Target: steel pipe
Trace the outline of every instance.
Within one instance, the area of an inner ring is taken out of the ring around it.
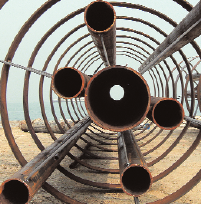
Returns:
[[[192,77],[193,81],[199,81],[201,74],[199,73],[195,73],[197,74],[192,74]],[[185,79],[186,78],[188,81],[189,75],[186,75]]]
[[[126,131],[118,133],[118,149],[119,161],[120,179],[120,183],[122,188],[125,193],[132,196],[137,197],[143,194],[148,191],[148,190],[151,186],[153,181],[152,176],[148,168],[144,158],[139,148],[135,139],[133,133],[130,129]]]
[[[32,160],[10,178],[2,183],[0,187],[0,200],[4,203],[28,203],[42,185],[57,167],[61,161],[75,144],[79,138],[86,130],[91,123],[91,119],[88,117],[86,117],[70,129],[63,135],[52,144],[40,153]]]
[[[84,13],[84,19],[88,29],[100,55],[106,66],[111,66],[116,64],[116,13],[113,7],[110,3],[103,1],[94,1],[87,6]]]
[[[185,116],[184,119],[188,122],[190,122],[190,126],[200,129],[201,129],[201,121],[190,117],[189,116]]]
[[[169,56],[196,38],[201,34],[201,3],[199,0],[199,2],[187,15],[174,29],[166,38],[156,49],[146,60],[139,68],[138,71],[142,74],[143,74],[149,69]]]
[[[138,125],[143,121],[147,114],[149,109],[150,103],[150,94],[148,85],[144,78],[136,71],[130,68],[122,66],[115,66],[113,67],[108,67],[100,71],[92,77],[88,84],[85,94],[85,104],[89,115],[94,122],[95,123],[103,128],[118,132],[127,130],[132,128]],[[115,100],[111,94],[111,90],[116,86],[120,87],[121,92],[117,93],[123,97]]]
[[[52,77],[51,86],[55,93],[61,98],[67,99],[71,99],[77,97],[84,97],[86,87],[88,82],[89,82],[90,78],[88,75],[84,74],[80,71],[74,68],[70,67],[63,67],[65,68],[61,68],[55,71]]]
[[[180,125],[183,121],[184,117],[184,110],[182,105],[180,102],[173,98],[153,97],[151,97],[151,100],[150,109],[147,115],[148,118],[152,121],[159,127],[162,129],[171,130],[175,129],[180,126]]]

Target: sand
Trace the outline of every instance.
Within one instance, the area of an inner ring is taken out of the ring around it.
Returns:
[[[103,204],[134,203],[133,198],[125,193],[100,189],[80,184],[66,177],[56,169],[47,182],[59,190],[72,198],[84,203]],[[140,203],[149,203],[165,197],[180,188],[192,178],[201,168],[201,146],[199,145],[189,158],[175,170],[164,178],[154,183],[148,192],[139,197]],[[185,153],[195,139],[199,131],[198,129],[193,128],[189,128],[183,139],[179,143],[165,158],[150,168],[153,177],[155,176],[169,167]],[[0,125],[0,139],[1,143],[0,154],[0,183],[7,179],[21,168],[14,156],[5,137],[3,128]],[[11,123],[13,135],[15,136],[16,141],[26,160],[29,161],[40,152],[34,143],[29,133],[21,131],[16,121]],[[70,171],[80,177],[94,181],[112,183],[119,183],[119,174],[100,174],[79,165]],[[172,203],[179,204],[197,204],[201,203],[201,182],[185,195]],[[169,139],[159,148],[145,157],[147,162],[151,161],[163,153],[175,140],[183,129],[181,126],[180,128],[176,129]],[[41,188],[34,197],[30,203],[38,204],[39,203],[47,204],[54,203],[63,203]],[[118,160],[91,160],[88,163],[106,168],[118,168]],[[147,145],[141,148],[142,152],[145,152],[157,144],[166,136],[169,131],[163,131],[157,138]],[[36,133],[46,148],[52,141],[48,133]],[[91,149],[94,154],[118,157],[118,152],[111,153],[101,152],[94,147]],[[65,168],[69,169],[69,165],[73,161],[67,156],[61,163]],[[147,139],[142,142],[139,142],[139,146],[148,140],[160,130],[158,127]],[[70,151],[74,155],[80,156],[80,151],[75,147]],[[86,145],[83,141],[78,141],[79,145],[83,147]],[[146,130],[144,134],[148,134],[149,130]],[[117,148],[113,144],[111,148]],[[57,138],[62,135],[56,134]],[[86,135],[85,138],[89,138]]]

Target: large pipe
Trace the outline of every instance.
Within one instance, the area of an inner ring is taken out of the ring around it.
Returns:
[[[35,194],[42,185],[52,173],[61,161],[75,144],[81,135],[85,132],[87,128],[91,123],[91,119],[88,117],[86,117],[70,129],[62,136],[58,139],[55,142],[40,153],[32,160],[10,178],[2,183],[0,187],[0,200],[2,200],[2,203],[11,203],[15,204],[18,203],[22,204],[27,203],[32,199]]]
[[[171,130],[175,129],[183,122],[184,116],[184,110],[182,105],[180,102],[173,98],[153,97],[151,97],[151,100],[150,109],[147,115],[147,117],[151,120],[158,126],[162,129]]]
[[[142,74],[143,74],[149,69],[169,56],[193,40],[201,34],[201,1],[198,2],[198,3],[187,15],[174,29],[166,38],[156,49],[146,60],[139,68],[138,71]]]
[[[149,109],[150,103],[150,94],[148,85],[144,78],[136,71],[130,68],[123,66],[114,66],[112,67],[108,67],[100,71],[91,78],[88,84],[85,94],[85,102],[88,113],[92,120],[99,126],[103,128],[118,132],[127,130],[132,128],[138,125],[143,121],[147,114]],[[112,97],[111,91],[117,87],[118,96],[122,96],[117,100],[113,95]]]
[[[153,181],[152,176],[148,168],[144,158],[139,148],[135,139],[134,138],[133,131],[129,130],[127,131],[118,133],[118,149],[119,161],[120,179],[120,183],[123,190],[126,194],[137,197],[145,193],[151,186]]]
[[[113,7],[110,3],[103,1],[94,1],[87,6],[85,10],[84,17],[85,22],[93,40],[97,48],[100,55],[106,66],[111,66],[116,64],[116,15],[115,11]]]
[[[85,89],[90,79],[90,78],[88,75],[84,74],[80,71],[74,68],[70,67],[63,67],[65,68],[61,68],[55,71],[52,77],[51,86],[55,93],[61,98],[67,99],[71,99],[77,97],[84,97],[85,93]]]

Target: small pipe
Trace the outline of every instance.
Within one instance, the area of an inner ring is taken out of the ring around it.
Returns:
[[[136,71],[130,68],[122,66],[115,66],[111,67],[108,67],[100,71],[93,76],[90,80],[87,87],[85,94],[85,104],[89,115],[94,122],[99,126],[106,129],[119,132],[127,130],[132,128],[138,125],[143,121],[147,114],[149,110],[150,102],[150,95],[149,88],[144,78]],[[117,94],[122,95],[122,98],[115,100],[111,95],[111,91],[114,86],[118,86],[122,89]]]
[[[138,197],[148,191],[148,190],[151,186],[153,181],[152,176],[148,168],[144,158],[139,148],[135,139],[133,133],[130,129],[126,131],[118,133],[118,149],[119,161],[120,179],[120,183],[123,190],[126,194],[136,197]]]
[[[199,81],[201,74],[199,73],[195,73],[197,74],[192,74],[192,77],[193,81]],[[188,79],[189,77],[189,75],[185,75],[187,76],[184,78]]]
[[[91,118],[87,117],[76,124],[63,135],[52,144],[40,153],[32,160],[10,178],[2,183],[0,187],[0,200],[2,200],[2,203],[14,203],[12,204],[18,203],[22,204],[27,203],[32,199],[35,194],[56,168],[61,161],[63,160],[66,155],[75,144],[81,135],[84,133],[91,122]]]
[[[152,97],[151,97],[151,102],[150,109],[147,115],[147,119],[148,118],[152,121],[158,126],[162,129],[171,130],[175,129],[180,126],[180,125],[183,121],[184,117],[184,110],[182,105],[180,102],[173,98]]]
[[[109,3],[105,1],[94,1],[89,4],[86,8],[84,14],[84,19],[95,45],[97,48],[100,55],[106,66],[107,66],[111,65],[111,66],[116,64],[116,14],[114,9],[112,5]],[[108,64],[109,61],[109,65]]]
[[[74,68],[70,67],[63,67],[65,68],[61,68],[55,71],[52,77],[51,86],[55,93],[61,98],[67,99],[71,99],[77,97],[84,97],[85,91],[85,89],[90,78],[88,75],[84,74],[78,70]]]
[[[185,116],[184,119],[188,122],[190,122],[190,126],[200,129],[201,129],[201,121],[190,117],[189,116]]]

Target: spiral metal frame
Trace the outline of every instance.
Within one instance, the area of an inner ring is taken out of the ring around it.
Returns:
[[[147,75],[144,77],[151,79],[149,86],[152,87],[152,96],[163,97],[172,97],[179,100],[187,109],[185,115],[191,118],[195,116],[201,109],[201,100],[200,96],[201,84],[201,75],[198,80],[193,80],[193,74],[200,74],[199,66],[201,61],[201,51],[199,45],[194,41],[189,43],[197,54],[197,57],[190,58],[186,56],[181,48],[178,52],[180,62],[172,55],[167,59],[147,71]],[[132,27],[128,28],[124,27],[118,27],[118,23],[117,26],[117,57],[123,55],[142,64],[151,53],[148,49],[153,51],[160,43],[157,39]],[[92,41],[89,37],[90,33],[86,33],[67,47],[67,49],[63,52],[55,65],[53,72],[60,68],[60,64],[62,60],[73,47],[84,40],[88,40],[88,42],[78,49],[68,60],[65,66],[69,66],[69,64],[86,74],[90,73],[94,74],[105,67]],[[8,110],[6,100],[8,77],[10,69],[8,65],[3,65],[1,79],[1,108],[2,124],[8,141],[13,153],[21,166],[24,166],[27,162],[18,146],[9,123]],[[50,8],[57,4],[60,0],[49,0],[40,7],[35,12],[26,22],[15,37],[5,58],[6,61],[12,61],[13,58],[23,37],[29,32],[29,28]],[[87,135],[97,142],[90,142],[83,137],[80,138],[90,146],[98,147],[102,152],[113,151],[117,151],[113,149],[100,147],[103,144],[111,145],[111,141],[116,141],[116,133],[106,131],[92,124],[88,129],[92,133]],[[52,26],[40,40],[35,47],[31,55],[27,66],[31,68],[38,53],[50,36],[62,25],[70,21],[84,12],[85,8],[81,8],[71,13]],[[31,73],[26,70],[24,81],[23,98],[24,116],[31,136],[40,150],[44,150],[44,146],[34,131],[31,120],[29,111],[29,102],[28,98],[29,92],[29,84]],[[153,177],[153,182],[163,179],[182,164],[194,151],[198,147],[201,137],[200,131],[195,134],[195,139],[191,146],[187,148],[177,161],[164,171]],[[158,200],[154,200],[150,203],[169,203],[178,199],[192,189],[201,179],[201,169],[189,181],[174,192]],[[153,9],[137,4],[117,2],[109,2],[115,7],[122,9],[139,9],[152,15],[176,27],[177,23],[167,16]],[[56,168],[66,176],[78,182],[94,187],[116,190],[117,194],[120,188],[120,184],[114,184],[97,182],[91,181],[75,175],[65,168],[60,165]],[[144,123],[148,123],[151,127],[145,136],[141,136],[145,131],[145,129],[133,133],[137,139],[141,144],[139,148],[143,148],[154,140],[159,137],[163,130],[159,130],[151,121],[145,119]],[[88,114],[81,103],[79,97],[75,99],[66,101],[66,105],[68,112],[68,116],[73,122],[77,122]],[[182,130],[175,139],[173,143],[163,153],[147,163],[148,167],[154,166],[168,155],[181,142],[192,122],[188,119]],[[45,61],[42,71],[45,71],[56,52],[63,43],[80,29],[87,26],[83,23],[76,26],[70,31],[58,42]],[[53,141],[57,139],[49,124],[45,109],[43,93],[44,87],[44,76],[41,75],[39,85],[39,95],[41,111],[43,118],[45,124]],[[151,22],[142,19],[126,16],[118,16],[117,12],[117,21],[122,20],[132,22],[138,22],[151,28],[164,37],[169,35]],[[45,181],[43,188],[62,202],[71,203],[82,203],[82,201],[77,201],[62,193]],[[69,153],[68,156],[72,159],[90,169],[101,172],[114,173],[119,173],[119,169],[104,169],[85,162]],[[158,149],[171,137],[174,131],[170,130],[167,134],[157,145],[142,153],[146,156]],[[50,104],[53,117],[61,132],[64,133],[56,113],[53,101],[53,92],[50,85]],[[182,8],[188,12],[192,10],[192,6],[186,1],[182,0],[172,0]],[[63,109],[60,98],[58,100],[60,113],[68,127],[71,128]],[[84,150],[76,144],[75,146],[93,157],[104,159],[103,157],[92,154],[89,150]],[[0,8],[2,8],[7,1],[0,1]],[[131,35],[136,32],[141,38],[136,38]],[[69,110],[69,101],[71,104],[73,112]],[[119,35],[118,31],[125,32],[125,35]],[[151,138],[144,142],[151,134]],[[198,108],[196,113],[195,102]],[[96,128],[97,134],[92,130]],[[100,65],[94,67],[97,62]],[[116,158],[106,158],[110,160]],[[198,124],[201,122],[196,120]],[[137,44],[139,41],[141,45]]]

